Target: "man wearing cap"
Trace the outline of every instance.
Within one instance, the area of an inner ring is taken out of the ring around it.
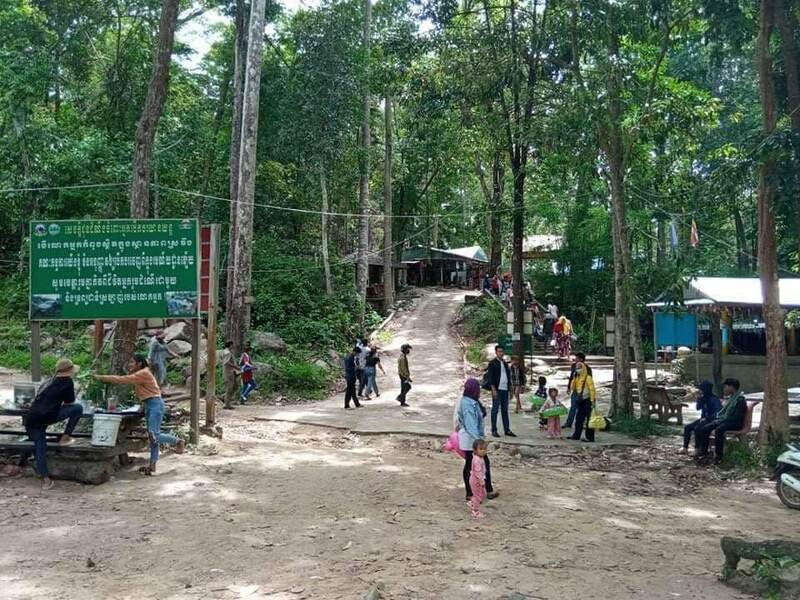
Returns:
[[[67,419],[66,427],[58,442],[60,446],[67,446],[75,442],[71,435],[83,412],[82,406],[75,403],[75,389],[72,377],[77,373],[78,368],[70,359],[62,358],[57,362],[55,376],[42,384],[25,419],[25,425],[29,438],[34,442],[35,448],[36,470],[42,478],[42,490],[48,490],[54,485],[50,478],[47,465],[47,449],[46,430],[48,426]],[[27,459],[30,453],[22,453],[20,467]]]
[[[165,341],[165,334],[163,330],[159,330],[154,334],[149,343],[148,362],[159,386],[163,387],[166,382],[167,373],[166,362],[167,356],[178,358],[177,354],[171,351]]]

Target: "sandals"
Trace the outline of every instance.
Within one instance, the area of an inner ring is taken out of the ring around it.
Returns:
[[[153,469],[149,466],[143,466],[138,469],[138,473],[148,476],[152,476],[154,473]]]
[[[43,482],[42,487],[42,491],[46,491],[51,489],[54,485],[54,481],[51,479],[46,482]]]

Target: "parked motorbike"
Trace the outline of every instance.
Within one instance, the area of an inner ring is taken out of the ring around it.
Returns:
[[[792,509],[800,510],[800,444],[787,444],[788,450],[782,453],[778,458],[776,469],[773,479],[776,479],[776,488],[777,494],[783,504]]]

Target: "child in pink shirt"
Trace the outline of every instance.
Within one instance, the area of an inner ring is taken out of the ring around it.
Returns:
[[[482,439],[476,439],[473,444],[473,458],[471,467],[470,480],[470,486],[472,490],[472,497],[469,502],[471,513],[474,518],[483,518],[484,514],[480,511],[480,506],[486,497],[485,479],[486,475],[484,458],[488,450],[486,441]]]

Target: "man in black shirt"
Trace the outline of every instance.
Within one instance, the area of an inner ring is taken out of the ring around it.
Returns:
[[[59,446],[68,446],[75,442],[71,435],[83,412],[82,406],[75,403],[75,392],[73,378],[78,369],[68,358],[58,360],[55,376],[41,386],[25,419],[25,426],[30,440],[34,441],[35,447],[36,470],[42,478],[42,490],[48,490],[54,485],[50,478],[47,465],[47,449],[46,430],[48,426],[63,420],[67,420],[67,425],[59,440]],[[26,452],[22,454],[20,466],[24,464],[30,453]]]

